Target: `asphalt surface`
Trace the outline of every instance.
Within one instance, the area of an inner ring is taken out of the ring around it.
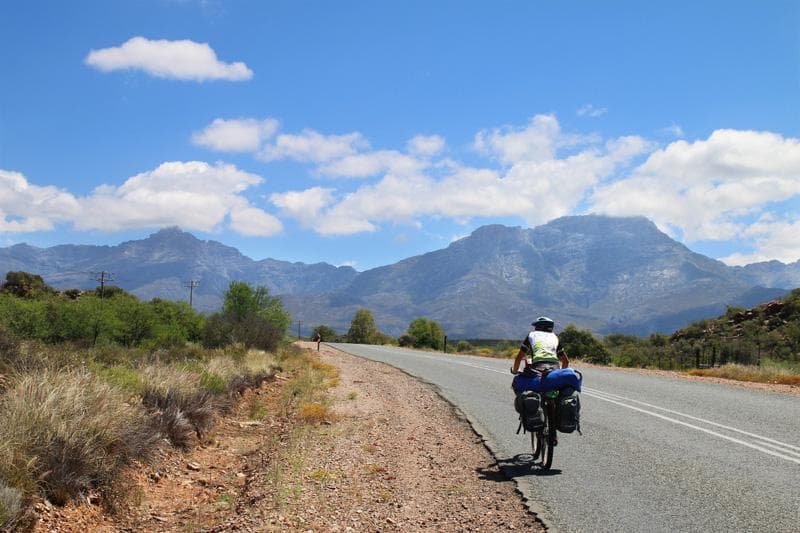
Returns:
[[[584,373],[584,388],[581,397],[581,434],[560,434],[551,471],[545,472],[531,462],[529,436],[516,433],[518,422],[511,389],[510,361],[363,345],[330,344],[336,348],[355,355],[390,364],[437,387],[440,393],[465,415],[527,499],[528,503],[550,529],[561,531],[705,531],[800,531],[800,397],[744,388],[593,367],[576,367]]]

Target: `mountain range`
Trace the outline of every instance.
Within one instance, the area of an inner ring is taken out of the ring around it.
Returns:
[[[532,318],[544,314],[554,317],[561,326],[571,323],[602,333],[619,332],[636,334],[669,333],[696,319],[719,315],[729,306],[752,307],[800,286],[800,261],[789,264],[772,261],[735,268],[697,253],[670,238],[644,217],[623,218],[588,215],[561,218],[535,228],[486,225],[445,248],[362,272],[325,263],[309,264],[268,259],[256,261],[219,242],[201,240],[177,228],[163,229],[145,239],[125,242],[116,246],[67,245],[39,248],[24,243],[0,249],[0,272],[23,271],[39,274],[53,287],[86,289],[98,286],[94,278],[102,271],[113,273],[113,283],[143,298],[188,299],[187,280],[199,281],[192,298],[195,307],[206,312],[218,309],[229,281],[236,280],[267,286],[306,327],[322,323],[341,331],[346,330],[357,308],[370,308],[380,329],[395,336],[404,331],[412,319],[422,316],[439,321],[451,338],[514,338],[523,336]]]

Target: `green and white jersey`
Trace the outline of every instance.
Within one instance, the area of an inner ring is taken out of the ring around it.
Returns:
[[[527,355],[526,359],[528,366],[538,362],[558,362],[559,340],[557,336],[552,332],[538,331],[531,331],[522,343],[522,348],[527,351]]]

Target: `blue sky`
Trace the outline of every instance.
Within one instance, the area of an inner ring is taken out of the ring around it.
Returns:
[[[569,214],[644,215],[692,249],[735,265],[774,258],[788,263],[800,259],[800,9],[798,2],[457,2],[207,1],[45,2],[31,0],[0,3],[0,244],[117,243],[146,236],[161,227],[177,225],[199,237],[233,245],[250,257],[352,265],[362,270],[442,247],[488,222],[532,227]]]

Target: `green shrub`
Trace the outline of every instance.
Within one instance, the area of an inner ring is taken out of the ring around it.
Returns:
[[[445,333],[439,322],[421,317],[413,320],[408,327],[407,334],[415,340],[414,347],[428,347],[440,351],[443,347]]]
[[[93,362],[90,368],[109,383],[128,393],[139,395],[143,392],[144,386],[144,380],[140,372],[130,366],[124,365],[105,366]]]
[[[399,346],[404,347],[413,347],[416,343],[416,339],[411,335],[406,333],[402,335],[398,338],[398,342]]]
[[[579,329],[570,323],[559,335],[560,344],[568,356],[582,359],[588,362],[602,364],[607,364],[612,358],[601,342],[594,337],[590,330]]]
[[[459,340],[456,344],[456,351],[462,353],[466,353],[472,351],[473,348],[471,344],[467,341],[463,340]]]

